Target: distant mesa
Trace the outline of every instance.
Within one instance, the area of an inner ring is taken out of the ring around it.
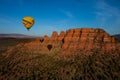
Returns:
[[[3,38],[35,38],[37,36],[32,36],[21,34],[17,34],[13,33],[15,34],[0,34],[0,37]]]
[[[115,34],[117,35],[113,35],[114,37],[120,41],[120,34]]]

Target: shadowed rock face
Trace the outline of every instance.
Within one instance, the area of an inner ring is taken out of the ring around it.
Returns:
[[[120,47],[116,47],[117,43],[116,39],[113,37],[112,37],[102,29],[85,28],[84,28],[78,28],[74,29],[70,29],[66,31],[66,33],[63,31],[62,30],[59,36],[58,33],[55,31],[53,32],[51,37],[50,39],[46,36],[44,37],[44,41],[43,41],[44,43],[47,42],[51,44],[55,44],[53,45],[59,44],[63,50],[70,50],[75,51],[79,49],[82,50],[91,50],[95,48],[105,51],[111,50],[115,50],[115,49]]]

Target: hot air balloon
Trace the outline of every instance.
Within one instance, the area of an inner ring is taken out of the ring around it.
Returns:
[[[47,46],[48,50],[50,51],[52,49],[52,45],[50,44],[48,45]]]
[[[22,17],[22,22],[23,24],[27,29],[28,30],[32,27],[34,23],[34,19],[32,17],[28,16],[27,16],[23,18]]]

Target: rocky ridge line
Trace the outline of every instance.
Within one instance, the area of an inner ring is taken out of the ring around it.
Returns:
[[[95,48],[102,50],[111,50],[120,49],[119,46],[118,47],[116,43],[118,43],[118,42],[115,37],[110,36],[109,34],[102,29],[85,28],[77,28],[75,29],[70,29],[65,32],[63,31],[62,30],[59,36],[58,33],[55,31],[53,32],[51,37],[50,38],[46,35],[44,36],[42,44],[50,44],[54,46],[54,48],[56,44],[59,44],[63,50],[71,50],[73,51],[78,49],[85,50],[91,50]]]

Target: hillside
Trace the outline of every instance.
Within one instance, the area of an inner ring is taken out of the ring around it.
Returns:
[[[120,78],[119,73],[120,75],[120,43],[117,39],[110,35],[102,29],[84,28],[79,28],[75,29],[70,29],[65,32],[61,30],[60,36],[55,30],[50,38],[46,34],[43,39],[38,38],[34,41],[27,43],[21,43],[8,49],[7,51],[1,54],[0,61],[0,78],[4,80],[119,80]]]

